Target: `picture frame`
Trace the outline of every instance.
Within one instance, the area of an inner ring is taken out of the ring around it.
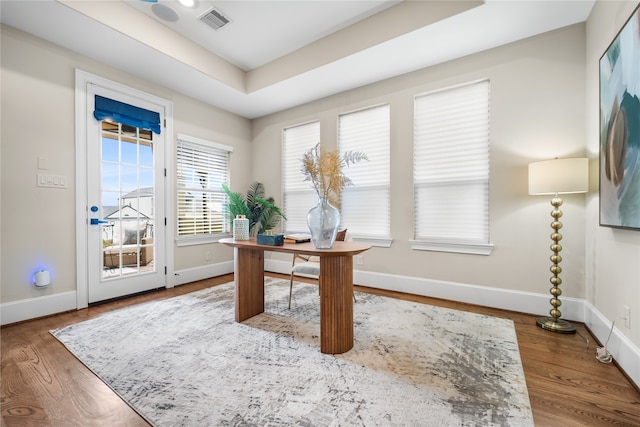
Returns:
[[[599,60],[600,88],[600,140],[599,173],[600,225],[608,227],[640,230],[640,4],[635,9]]]

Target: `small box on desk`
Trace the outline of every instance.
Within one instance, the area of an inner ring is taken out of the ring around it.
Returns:
[[[284,234],[257,234],[257,238],[256,240],[258,244],[273,246],[282,246],[284,243]]]

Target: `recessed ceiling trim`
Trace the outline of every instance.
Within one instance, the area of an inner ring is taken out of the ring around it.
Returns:
[[[136,13],[125,1],[88,1],[66,0],[28,1],[0,1],[3,34],[13,27],[26,32],[153,83],[246,118],[253,119],[379,81],[546,32],[585,21],[596,1],[486,1],[484,5],[365,49],[293,75],[265,85],[250,85],[248,74],[177,33],[149,15],[145,18],[140,10]],[[227,34],[233,34],[243,13],[234,14],[235,19]],[[288,3],[274,0],[264,0],[270,4]],[[193,15],[193,21],[211,6]],[[76,36],[79,34],[92,34],[90,38]],[[124,48],[130,55],[120,55]],[[206,0],[197,0],[202,5]],[[232,2],[241,5],[247,2]]]

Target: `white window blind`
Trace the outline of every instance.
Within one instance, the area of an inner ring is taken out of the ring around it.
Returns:
[[[318,203],[318,196],[310,182],[305,182],[301,170],[303,153],[315,146],[320,140],[320,123],[316,121],[284,129],[283,135],[282,158],[282,171],[283,205],[284,213],[287,219],[285,229],[287,233],[308,233],[307,217],[308,211]]]
[[[379,238],[388,239],[390,235],[390,106],[387,104],[340,115],[339,120],[338,144],[341,154],[350,151],[359,151],[365,153],[369,160],[359,162],[350,166],[342,171],[354,184],[344,188],[341,199],[341,226],[348,229],[350,235],[356,238]]]
[[[229,154],[233,148],[183,135],[178,135],[176,164],[177,168],[177,234],[179,239],[205,239],[215,235],[220,235],[229,231],[229,225],[223,213],[223,206],[226,201],[226,195],[222,188],[222,183],[229,183]]]
[[[414,157],[415,237],[418,241],[423,240],[456,244],[489,245],[489,128],[490,123],[489,82],[485,80],[435,92],[416,97],[414,119]]]

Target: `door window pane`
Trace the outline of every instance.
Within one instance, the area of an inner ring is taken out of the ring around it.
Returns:
[[[103,224],[102,229],[102,249],[103,279],[111,279],[155,270],[153,259],[154,246],[153,242],[154,204],[153,133],[117,123],[102,121],[101,172],[101,196]]]

